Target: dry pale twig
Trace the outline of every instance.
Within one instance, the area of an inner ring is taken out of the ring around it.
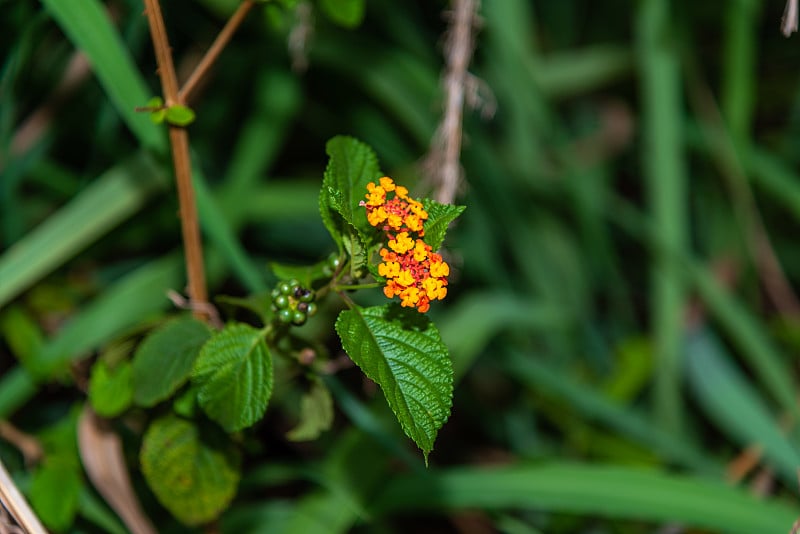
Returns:
[[[791,34],[798,31],[798,0],[787,0],[781,22],[781,31],[786,37],[790,37]]]
[[[478,7],[478,0],[452,0],[452,13],[445,46],[447,69],[444,77],[445,105],[444,115],[435,135],[430,152],[424,165],[432,181],[436,200],[443,203],[453,203],[460,184],[462,171],[460,163],[460,155],[462,140],[463,109],[468,85],[475,87],[474,81],[467,72],[474,48],[474,33]],[[477,94],[474,88],[471,93]]]
[[[0,530],[4,533],[45,534],[46,531],[18,489],[0,460]]]

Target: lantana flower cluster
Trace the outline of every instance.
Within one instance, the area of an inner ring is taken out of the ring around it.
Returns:
[[[366,208],[368,221],[371,225],[382,229],[386,236],[388,247],[381,248],[380,255],[383,261],[378,266],[378,273],[387,279],[384,293],[387,298],[399,297],[403,307],[415,307],[422,314],[430,309],[430,301],[444,298],[447,293],[447,277],[449,273],[449,265],[424,240],[424,224],[428,217],[422,203],[408,196],[407,188],[395,184],[390,177],[381,177],[378,185],[371,181],[367,186],[368,193],[360,204]]]

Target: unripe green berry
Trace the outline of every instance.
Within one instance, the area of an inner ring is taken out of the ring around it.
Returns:
[[[287,282],[281,282],[279,286],[278,285],[280,293],[287,296],[291,294],[293,290],[291,285]]]
[[[317,313],[318,309],[317,303],[311,302],[309,304],[308,302],[307,315],[309,316],[313,316]]]
[[[281,309],[278,313],[278,318],[281,323],[287,324],[292,322],[294,314],[293,310],[285,309]]]
[[[281,294],[279,288],[277,287],[273,289],[270,294],[273,300]]]
[[[328,266],[333,270],[337,269],[340,265],[341,263],[341,259],[334,253],[333,253],[329,256],[328,261]]]
[[[280,309],[285,309],[288,307],[289,303],[289,298],[285,295],[278,295],[273,301],[276,306]]]
[[[292,319],[292,323],[299,326],[305,323],[307,318],[306,313],[298,310],[293,313]]]

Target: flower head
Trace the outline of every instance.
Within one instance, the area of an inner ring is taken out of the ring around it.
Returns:
[[[377,227],[383,225],[382,229],[386,232],[415,232],[420,236],[424,235],[423,222],[428,218],[428,214],[420,202],[408,196],[408,191],[405,187],[396,185],[390,177],[381,177],[378,185],[371,181],[367,186],[368,193],[365,195],[366,201],[362,201],[360,205],[365,206],[367,210],[367,217],[370,225]]]
[[[447,291],[447,277],[449,273],[449,266],[438,253],[433,252],[431,246],[424,241],[424,223],[428,219],[428,215],[421,202],[409,197],[407,188],[395,184],[390,177],[381,177],[378,184],[371,182],[367,185],[368,193],[360,205],[366,207],[368,224],[383,229],[387,239],[387,247],[381,248],[380,254],[382,261],[378,266],[378,274],[386,279],[384,293],[387,298],[399,297],[402,307],[415,307],[420,313],[429,311],[431,301],[445,298]]]

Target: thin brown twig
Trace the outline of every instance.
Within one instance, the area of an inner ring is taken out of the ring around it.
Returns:
[[[187,130],[182,127],[169,125],[169,135],[178,191],[180,215],[188,281],[188,295],[193,302],[201,304],[208,301],[205,278],[201,239],[191,175],[191,164]],[[165,25],[158,0],[144,0],[145,10],[149,25],[166,105],[170,106],[184,103],[181,98]],[[196,317],[206,319],[205,315],[198,306],[194,312]]]
[[[191,98],[193,92],[208,73],[212,66],[231,39],[234,34],[245,19],[254,4],[254,0],[243,0],[239,5],[234,13],[220,32],[208,50],[178,92],[178,101],[182,103],[188,102]]]

